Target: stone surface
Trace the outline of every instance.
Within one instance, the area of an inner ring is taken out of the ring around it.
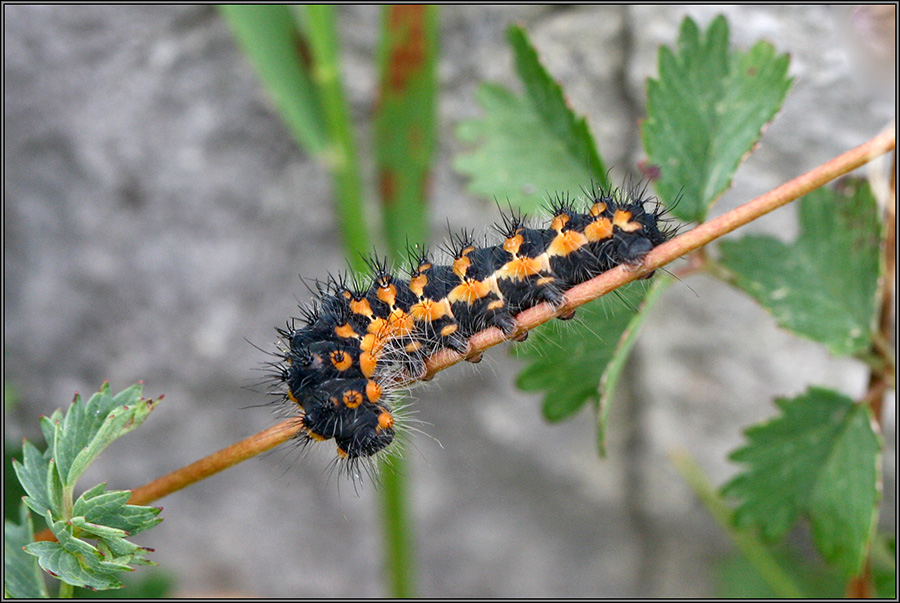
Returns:
[[[108,379],[116,391],[142,378],[147,394],[167,397],[143,427],[112,446],[84,479],[122,489],[136,486],[273,424],[266,397],[250,389],[266,356],[246,341],[270,350],[274,332],[308,295],[297,276],[318,277],[345,266],[336,231],[329,175],[290,140],[216,10],[208,6],[5,6],[4,377],[19,399],[7,414],[6,444],[37,435],[37,419]],[[416,413],[429,437],[416,434],[409,448],[420,594],[425,596],[686,597],[714,595],[714,562],[731,551],[730,545],[672,468],[667,456],[673,448],[687,448],[717,484],[736,470],[724,457],[741,442],[742,428],[773,415],[772,397],[797,394],[811,383],[833,385],[856,397],[864,392],[866,372],[857,362],[830,360],[821,348],[784,332],[746,296],[706,277],[693,277],[670,289],[648,322],[613,412],[609,456],[598,461],[590,412],[555,426],[542,421],[538,399],[513,388],[517,362],[501,349],[491,351],[479,367],[457,367],[413,391]],[[464,179],[449,166],[462,147],[452,134],[457,122],[480,114],[473,93],[487,79],[517,88],[504,31],[514,21],[527,26],[545,63],[589,121],[617,178],[642,158],[636,122],[644,115],[644,80],[655,73],[657,47],[674,41],[682,16],[692,14],[704,27],[718,11],[728,15],[734,43],[745,49],[762,36],[791,56],[795,88],[714,213],[721,213],[872,137],[894,117],[895,85],[852,35],[850,9],[822,7],[443,7],[440,133],[431,218],[436,233],[493,220],[493,201],[467,196]],[[185,596],[227,592],[266,597],[357,597],[386,595],[380,564],[378,498],[370,485],[359,496],[325,472],[331,448],[303,456],[286,446],[162,500],[164,524],[140,538]],[[342,7],[340,17],[345,79],[365,168],[371,173],[370,142],[378,7]],[[893,516],[894,426],[892,409],[887,414],[885,517]],[[794,211],[788,207],[751,225],[745,231],[783,232]]]

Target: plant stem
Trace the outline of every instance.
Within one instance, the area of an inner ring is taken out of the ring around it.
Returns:
[[[794,598],[801,598],[805,596],[797,586],[792,578],[786,573],[772,556],[768,549],[757,536],[748,530],[735,529],[732,522],[732,511],[719,495],[704,473],[686,451],[677,451],[670,455],[672,463],[722,529],[727,533],[749,562],[779,597]]]
[[[74,586],[64,581],[60,581],[59,589],[58,594],[58,598],[74,598]]]
[[[350,114],[343,90],[337,44],[334,7],[327,5],[306,5],[305,20],[313,57],[313,77],[318,87],[331,139],[330,148],[323,154],[335,179],[339,225],[344,247],[348,252],[348,259],[353,269],[361,271],[365,268],[361,255],[371,251],[369,232],[366,226],[362,200],[362,182],[356,148],[350,126]]]
[[[390,255],[395,262],[403,257],[408,243],[426,243],[428,229],[427,204],[428,186],[435,143],[437,86],[435,77],[437,48],[437,8],[428,6],[393,5],[383,7],[379,59],[379,84],[375,112],[374,142],[381,206]],[[401,454],[391,453],[380,460],[385,572],[391,597],[406,598],[414,596],[415,558],[413,547],[414,522],[409,509],[409,485],[407,463]]]

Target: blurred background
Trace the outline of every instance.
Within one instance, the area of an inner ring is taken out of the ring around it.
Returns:
[[[5,6],[4,317],[5,444],[17,448],[23,437],[40,441],[37,419],[110,381],[114,392],[143,379],[147,396],[167,396],[143,427],[114,444],[83,479],[86,486],[106,479],[110,488],[133,488],[275,423],[267,397],[250,389],[266,356],[251,343],[272,350],[275,332],[309,295],[297,275],[314,278],[345,268],[328,172],[292,141],[225,22],[214,6]],[[670,451],[686,448],[718,486],[738,469],[725,456],[741,444],[743,428],[775,415],[774,397],[799,395],[810,383],[835,387],[855,398],[865,393],[868,371],[858,361],[830,359],[823,347],[783,332],[756,302],[719,282],[697,275],[670,289],[647,322],[612,411],[608,456],[598,459],[591,412],[552,426],[540,413],[540,397],[515,390],[516,360],[502,347],[489,351],[479,366],[457,366],[412,391],[417,418],[427,423],[407,451],[418,595],[439,597],[699,597],[719,594],[733,547],[671,466]],[[578,113],[586,116],[617,183],[643,158],[637,124],[645,114],[645,79],[655,75],[658,46],[674,44],[682,17],[690,14],[704,28],[716,14],[726,14],[735,46],[744,49],[763,38],[791,56],[792,90],[752,156],[740,168],[732,188],[712,211],[715,216],[875,136],[895,118],[894,13],[848,7],[521,7],[450,6],[439,9],[438,140],[431,182],[430,218],[435,241],[450,227],[485,227],[497,217],[493,201],[466,194],[466,178],[452,170],[452,160],[465,148],[453,134],[458,122],[481,115],[474,92],[486,80],[518,90],[505,31],[512,22],[525,25],[543,61]],[[170,575],[174,596],[385,597],[377,491],[368,483],[359,494],[327,472],[332,446],[300,458],[293,447],[284,446],[155,503],[165,507],[163,524],[137,539],[161,567],[138,571]],[[380,8],[343,6],[337,11],[342,66],[373,224],[377,213],[371,142]],[[882,522],[895,516],[894,396],[885,405],[885,480]],[[794,238],[792,206],[743,229]]]

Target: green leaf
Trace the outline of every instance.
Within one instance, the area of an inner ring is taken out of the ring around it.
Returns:
[[[54,506],[47,489],[47,477],[49,469],[49,455],[42,453],[28,441],[23,441],[23,463],[13,460],[13,465],[17,476],[27,495],[23,500],[31,510],[43,516]]]
[[[471,177],[470,192],[492,198],[509,198],[527,209],[537,208],[548,192],[569,191],[572,186],[607,185],[606,169],[598,153],[585,118],[577,116],[569,107],[559,85],[555,83],[542,65],[524,30],[514,26],[509,29],[509,37],[514,53],[517,72],[525,88],[525,96],[519,96],[497,85],[483,84],[477,94],[477,100],[486,113],[483,118],[462,122],[456,132],[461,141],[478,146],[473,151],[457,156],[454,165],[457,170]]]
[[[310,53],[308,41],[298,28],[289,6],[279,5],[224,5],[219,8],[273,100],[280,115],[297,142],[311,154],[322,153],[330,140],[324,124],[321,102],[310,73]]]
[[[580,323],[576,329],[561,322],[555,324],[556,330],[546,325],[532,332],[528,341],[514,348],[515,356],[528,360],[527,366],[519,373],[516,386],[525,391],[544,391],[543,412],[548,421],[558,421],[569,417],[577,412],[590,400],[598,400],[601,381],[607,368],[619,350],[622,337],[635,318],[636,310],[644,298],[647,291],[646,283],[636,281],[618,289],[610,296],[603,297],[579,308],[575,319]]]
[[[131,491],[115,491],[105,492],[105,484],[100,484],[82,495],[75,503],[73,509],[73,516],[83,516],[85,521],[121,530],[133,535],[151,528],[161,521],[157,516],[160,512],[159,508],[146,506],[128,505],[126,504],[131,495]]]
[[[860,181],[848,181],[843,194],[827,189],[819,189],[805,196],[800,203],[800,237],[792,244],[785,244],[773,237],[756,235],[721,243],[721,264],[733,273],[735,284],[752,296],[771,312],[781,326],[826,345],[834,356],[857,354],[870,349],[876,312],[876,293],[880,270],[880,231],[876,203],[867,183]]]
[[[20,521],[19,526],[9,520],[5,520],[4,559],[5,574],[4,579],[5,596],[12,598],[48,598],[48,594],[42,573],[36,559],[25,552],[24,548],[34,540],[33,524],[27,507],[23,501],[20,505]]]
[[[110,392],[109,383],[104,383],[99,393],[94,394],[85,404],[77,394],[60,426],[64,433],[64,437],[57,436],[54,459],[57,463],[58,470],[64,485],[71,488],[83,472],[111,442],[138,427],[154,408],[155,401],[141,398],[142,387],[139,383],[113,396]]]
[[[867,547],[873,536],[879,495],[880,442],[872,427],[871,413],[869,409],[834,391],[811,387],[807,393],[793,399],[780,399],[776,401],[783,415],[747,430],[748,444],[730,455],[733,460],[750,466],[723,487],[723,494],[741,499],[734,516],[737,526],[756,525],[765,539],[771,541],[782,537],[802,514],[810,519],[815,542],[826,561],[833,564],[846,576],[855,575],[861,569]]]
[[[644,146],[651,164],[660,174],[654,185],[662,200],[670,207],[673,215],[685,221],[702,221],[711,205],[727,188],[737,167],[759,139],[763,127],[778,111],[792,82],[787,76],[789,56],[776,54],[774,48],[766,42],[758,42],[751,50],[744,52],[729,49],[729,32],[726,20],[721,16],[713,20],[704,36],[690,17],[682,22],[677,52],[663,46],[659,52],[659,79],[648,79],[647,117],[641,127]],[[681,196],[679,204],[671,203]]]
[[[29,554],[36,556],[41,568],[69,584],[95,590],[103,590],[119,588],[124,584],[113,574],[96,572],[89,564],[81,561],[86,557],[72,554],[66,550],[57,542],[49,542],[43,541],[29,544],[26,548]]]

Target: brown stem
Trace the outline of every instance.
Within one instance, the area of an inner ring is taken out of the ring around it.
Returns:
[[[619,266],[567,291],[565,305],[556,309],[545,303],[522,312],[516,317],[519,327],[510,337],[504,337],[499,329],[492,327],[471,336],[468,356],[472,356],[597,298],[670,262],[777,208],[782,206],[895,148],[895,137],[892,129],[747,203],[717,218],[703,224],[653,249],[639,266]],[[292,418],[134,490],[130,503],[144,505],[287,441],[299,431],[300,425],[296,418]],[[448,349],[442,349],[427,360],[427,378],[463,360],[463,356]],[[36,536],[36,540],[53,540],[53,534],[46,530]]]

